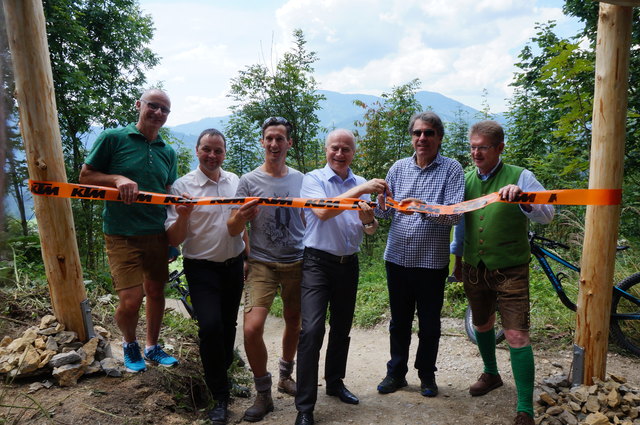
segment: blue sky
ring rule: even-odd
[[[314,75],[321,89],[350,93],[380,94],[418,77],[422,83],[421,90],[435,91],[476,108],[481,109],[483,89],[488,90],[488,101],[493,112],[503,112],[511,92],[509,85],[520,50],[535,33],[535,23],[555,20],[562,35],[573,35],[579,27],[577,22],[564,16],[561,9],[564,2],[560,0],[263,0],[192,0],[182,1],[160,0],[140,0],[141,10],[153,18],[156,30],[151,47],[161,58],[161,64],[146,74],[150,83],[162,82],[172,101],[172,112],[167,123],[171,126],[229,113],[230,100],[227,96],[230,80],[249,65],[259,63],[272,67],[292,46],[292,31],[300,27],[304,32],[308,50],[318,54]]]

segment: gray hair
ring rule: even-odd
[[[504,142],[504,131],[501,125],[497,121],[491,120],[486,120],[484,121],[480,121],[476,123],[469,129],[468,138],[470,139],[473,135],[477,135],[484,136],[490,139],[492,145],[496,146]]]
[[[411,118],[409,123],[408,130],[409,134],[412,135],[414,123],[419,119],[424,122],[429,123],[440,137],[444,137],[444,126],[441,119],[436,113],[429,111],[414,114]]]

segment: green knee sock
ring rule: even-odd
[[[532,418],[534,416],[533,409],[533,394],[535,374],[535,370],[533,352],[531,345],[519,348],[510,348],[511,364],[517,391],[518,402],[517,403],[517,412],[527,412]]]
[[[496,339],[495,329],[492,328],[491,330],[484,332],[475,331],[476,340],[484,366],[484,372],[495,375],[498,374],[496,355],[496,344],[495,337]]]

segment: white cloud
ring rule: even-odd
[[[164,0],[142,0],[142,8],[153,16],[157,29],[152,49],[162,55],[162,64],[148,73],[150,81],[163,80],[172,98],[172,112],[168,124],[174,125],[207,117],[227,114],[230,100],[227,96],[230,80],[247,66],[257,63],[272,65],[291,47],[293,29],[300,28],[304,31],[307,49],[318,53],[315,77],[322,89],[353,93],[379,94],[415,78],[422,80],[422,89],[439,92],[476,108],[481,106],[483,89],[488,89],[492,111],[503,111],[517,56],[523,46],[535,33],[534,23],[550,20],[566,21],[561,12],[562,0],[538,0],[363,0],[322,0],[204,1],[181,2]]]

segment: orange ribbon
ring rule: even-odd
[[[386,206],[401,211],[424,213],[439,215],[459,214],[479,209],[495,202],[530,204],[577,205],[617,205],[621,203],[622,190],[616,189],[568,189],[566,190],[552,190],[520,193],[517,199],[512,202],[501,199],[497,192],[478,198],[451,205],[439,205],[414,202],[401,203],[388,197],[386,201]],[[179,196],[140,191],[137,197],[136,203],[172,205],[188,204],[199,205],[241,205],[257,199],[259,205],[305,208],[322,208],[342,210],[359,210],[358,204],[363,199],[353,198],[329,198],[255,197],[235,197],[231,198],[215,197],[201,197],[190,199]],[[29,180],[30,191],[33,195],[77,199],[87,199],[113,201],[122,201],[116,188],[71,183],[36,181]],[[376,202],[366,202],[372,206],[376,206]]]

